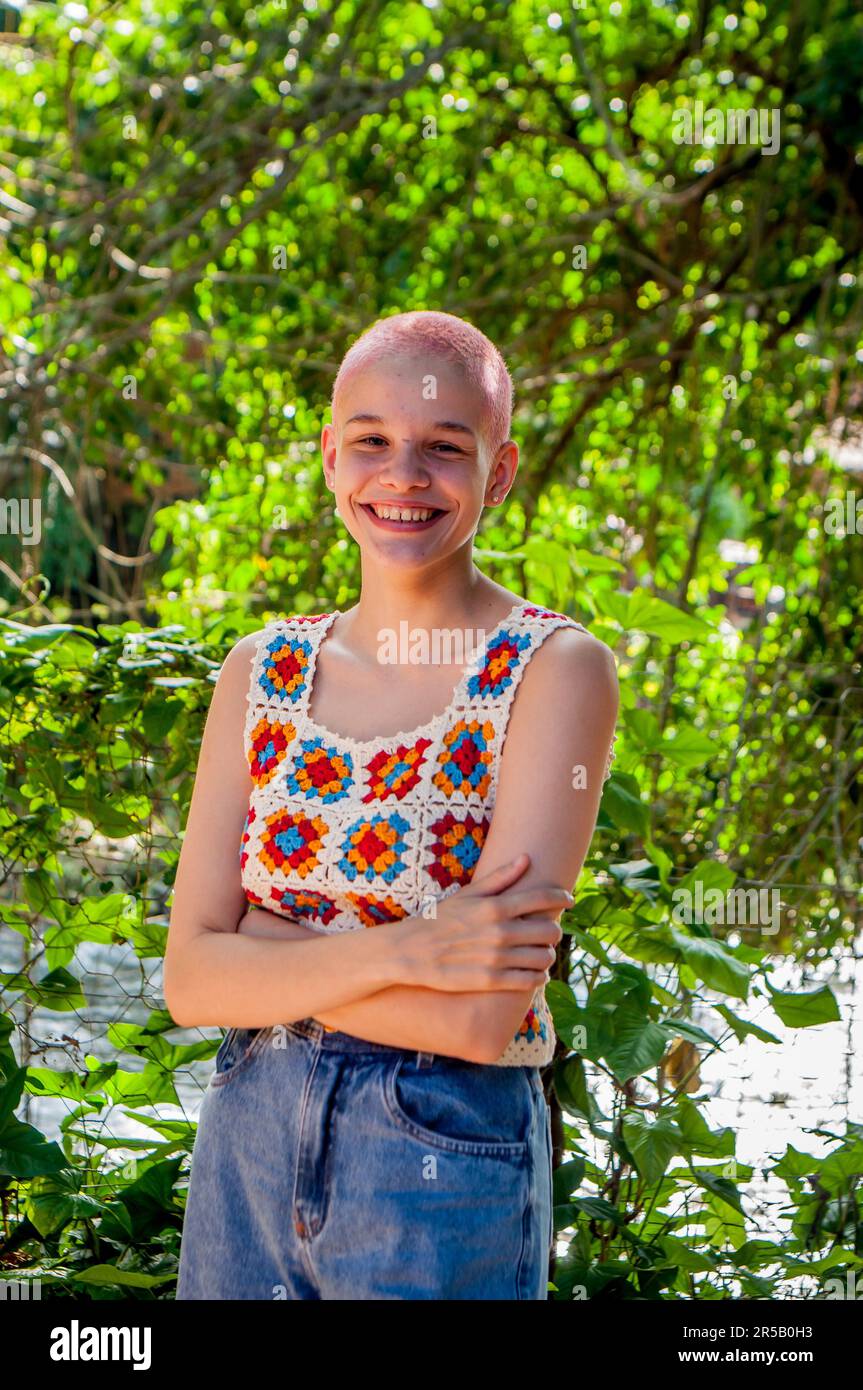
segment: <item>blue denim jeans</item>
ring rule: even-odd
[[[266,1029],[230,1029],[221,1045],[199,1115],[182,1240],[177,1298],[218,1300],[545,1299],[552,1237],[550,1114],[537,1068],[480,1064],[368,1042],[308,1020]]]

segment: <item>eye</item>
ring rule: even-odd
[[[452,451],[457,454],[462,454],[463,450],[448,441],[439,441],[429,447],[436,449],[447,449]]]
[[[386,444],[386,440],[380,435],[370,435],[357,440],[357,443],[364,444]]]

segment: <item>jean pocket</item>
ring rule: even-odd
[[[429,1068],[419,1068],[413,1057],[400,1057],[384,1072],[384,1098],[389,1117],[402,1132],[435,1150],[469,1156],[524,1160],[529,1149],[534,1109],[533,1090],[523,1068],[441,1063]]]
[[[248,1029],[233,1027],[228,1030],[217,1052],[215,1060],[215,1069],[210,1082],[212,1087],[224,1086],[249,1065],[252,1060],[258,1055],[272,1030],[268,1029]]]

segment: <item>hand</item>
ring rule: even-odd
[[[571,894],[555,885],[536,885],[519,889],[511,886],[523,875],[531,860],[524,853],[511,863],[464,886],[439,904],[435,919],[412,918],[394,928],[402,938],[402,962],[406,983],[449,992],[500,991],[522,992],[546,983],[555,955],[555,948],[563,933],[555,918],[574,901]]]

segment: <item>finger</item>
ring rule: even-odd
[[[486,987],[492,991],[511,991],[518,992],[543,986],[548,982],[548,972],[544,970],[530,970],[508,969],[495,974],[492,983]]]
[[[540,917],[533,919],[512,919],[504,924],[503,943],[504,947],[535,946],[550,946],[556,948],[563,936],[562,930],[552,917]]]
[[[500,962],[501,968],[548,971],[553,966],[556,956],[555,948],[547,944],[540,944],[533,946],[520,946],[509,948],[504,952]]]
[[[475,875],[463,891],[477,890],[484,895],[497,894],[503,891],[522,877],[530,863],[530,856],[525,853],[521,853],[508,863],[478,877]]]
[[[555,885],[544,885],[540,884],[524,888],[513,888],[502,894],[500,906],[506,915],[513,917],[526,916],[533,912],[561,912],[573,905],[574,899],[572,894]]]

